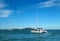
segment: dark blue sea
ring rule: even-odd
[[[48,30],[47,29],[48,33],[44,33],[40,34],[32,33],[28,30],[0,30],[0,41],[60,41],[60,30]]]

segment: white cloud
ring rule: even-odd
[[[0,13],[0,17],[8,17],[15,11],[11,10],[1,10]]]
[[[1,9],[7,6],[5,3],[0,3],[0,9]]]
[[[40,7],[50,7],[55,5],[56,4],[52,1],[48,1],[46,2],[40,3]]]
[[[9,17],[14,11],[15,10],[6,9],[5,7],[9,6],[4,2],[7,0],[0,0],[0,17],[3,18]]]
[[[0,0],[0,9],[6,7],[7,5],[4,1],[6,0]]]
[[[60,0],[49,0],[49,1],[38,3],[37,6],[42,7],[51,7],[56,6],[60,6]]]
[[[23,12],[24,11],[18,10],[17,9],[16,14],[19,14]]]

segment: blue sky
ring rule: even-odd
[[[26,28],[26,27],[33,27],[33,28],[41,27],[41,28],[46,28],[46,29],[60,29],[60,0],[0,0],[0,29],[11,29],[11,28]],[[37,15],[38,15],[38,20],[37,20]],[[37,22],[38,21],[38,22]]]

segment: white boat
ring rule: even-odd
[[[41,28],[39,28],[35,30],[30,31],[33,33],[47,33],[47,31]]]

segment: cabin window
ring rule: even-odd
[[[40,31],[40,30],[39,29],[39,31]]]

